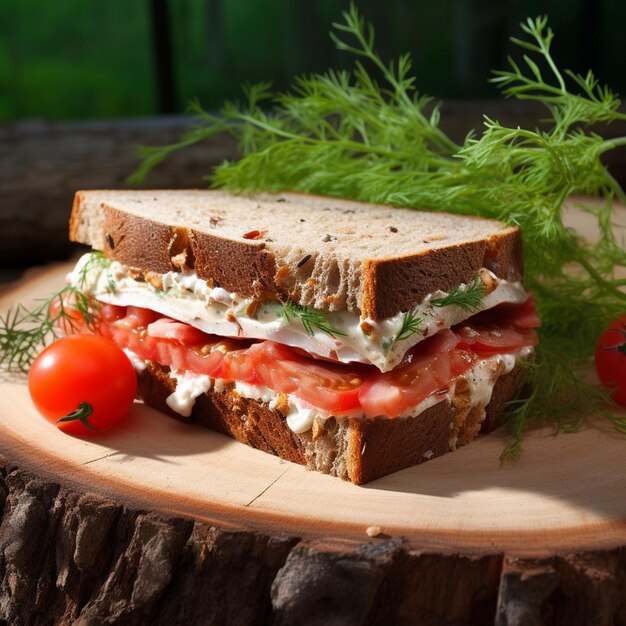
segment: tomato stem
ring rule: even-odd
[[[78,420],[87,428],[93,430],[98,431],[102,430],[95,427],[89,423],[88,419],[93,412],[93,406],[87,402],[80,402],[78,408],[67,415],[56,420],[57,423],[68,422]]]
[[[620,333],[624,337],[625,341],[610,347],[603,347],[603,349],[607,351],[612,350],[616,350],[626,356],[626,330],[618,329],[613,329]]]

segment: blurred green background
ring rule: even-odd
[[[1,0],[0,5],[0,121],[29,118],[68,119],[132,117],[184,111],[189,100],[197,97],[207,109],[219,108],[224,99],[239,97],[241,83],[272,79],[276,88],[286,88],[295,74],[349,66],[346,55],[335,50],[328,36],[331,24],[348,4],[333,0],[109,0],[94,3],[84,0]],[[581,73],[592,67],[599,78],[618,92],[626,93],[625,0],[502,0],[361,0],[358,4],[363,14],[375,24],[379,51],[388,59],[408,50],[412,54],[420,91],[443,98],[485,98],[496,94],[486,80],[491,68],[502,68],[511,49],[508,39],[523,18],[546,13],[556,34],[554,52],[558,62]]]

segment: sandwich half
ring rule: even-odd
[[[76,194],[70,224],[70,238],[95,249],[82,257],[68,279],[93,303],[96,316],[88,327],[117,341],[135,364],[143,401],[181,420],[197,422],[282,458],[360,484],[450,451],[493,427],[504,402],[513,397],[521,379],[520,361],[532,357],[538,323],[532,298],[522,285],[522,250],[519,230],[492,220],[415,211],[293,193],[240,196],[209,190],[162,191],[81,191]]]

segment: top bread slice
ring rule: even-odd
[[[103,251],[105,255],[135,269],[159,273],[195,268],[198,276],[244,297],[290,301],[327,311],[346,310],[377,321],[414,308],[426,295],[437,290],[448,291],[471,280],[479,269],[487,268],[500,278],[517,282],[523,274],[520,231],[493,220],[388,207],[347,200],[295,193],[240,195],[210,190],[92,190],[76,192],[70,224],[70,239]]]

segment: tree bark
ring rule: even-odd
[[[14,466],[6,457],[0,457],[0,622],[13,625],[184,624],[303,624],[351,625],[372,624],[466,624],[529,625],[558,624],[599,626],[626,623],[626,550],[622,548],[579,553],[549,554],[528,558],[498,553],[455,554],[423,549],[398,539],[374,538],[363,544],[326,538],[310,539],[258,531],[253,528],[224,529],[199,521],[136,508],[119,501],[46,480]]]
[[[140,162],[135,149],[140,145],[166,145],[176,142],[192,120],[187,117],[163,117],[163,118],[90,122],[47,122],[34,120],[0,125],[0,187],[0,265],[27,266],[55,259],[67,258],[75,248],[68,240],[68,223],[74,192],[79,189],[125,188],[129,186],[126,180]],[[203,179],[219,162],[236,157],[236,144],[228,135],[210,139],[173,154],[147,178],[142,186],[150,188],[192,188],[205,187],[209,184]]]

